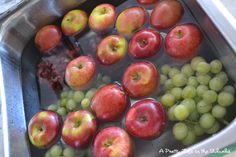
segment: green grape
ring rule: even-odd
[[[78,151],[76,156],[81,157],[88,157],[84,155],[87,153],[86,152],[85,150],[80,150]]]
[[[185,85],[186,85],[186,84],[188,80],[186,76],[184,74],[180,73],[178,74],[177,74],[172,77],[172,81],[173,85],[177,87],[181,87]]]
[[[196,77],[192,76],[191,75],[188,79],[188,81],[187,85],[192,86],[196,88],[198,85],[199,84]]]
[[[225,92],[221,92],[220,94],[219,92],[218,99],[218,104],[224,107],[226,107],[232,105],[234,102],[234,96],[230,93]]]
[[[85,157],[93,157],[93,156],[92,152],[90,148],[88,148],[85,153]]]
[[[199,73],[204,75],[205,74],[209,73],[211,69],[210,65],[208,63],[204,62],[200,62],[200,64],[199,62],[196,68],[196,71]]]
[[[197,81],[202,85],[208,85],[208,84],[211,79],[212,78],[208,75],[201,75],[201,74],[197,76]]]
[[[212,115],[216,118],[223,118],[226,114],[226,109],[223,107],[219,105],[215,105],[212,110]]]
[[[50,152],[51,151],[47,151],[44,156],[45,157],[51,157]]]
[[[193,130],[196,136],[200,136],[204,134],[204,129],[202,128],[201,127],[199,124],[197,124],[193,126]]]
[[[60,100],[60,105],[61,107],[65,107],[67,103],[68,100],[65,98],[64,98]]]
[[[192,121],[198,121],[198,120],[200,116],[200,115],[197,110],[195,110],[189,115],[188,119]]]
[[[74,94],[74,91],[72,90],[68,92],[68,98],[73,98]]]
[[[197,56],[199,57],[194,57],[191,61],[191,65],[192,69],[196,70],[197,66],[200,62],[204,62],[206,60],[204,58]]]
[[[192,68],[190,64],[186,64],[181,68],[181,72],[187,76],[188,77],[192,76],[194,74],[194,70]]]
[[[188,117],[190,113],[187,107],[183,105],[179,104],[181,105],[176,106],[174,110],[174,116],[175,116],[177,120],[182,121],[188,118]]]
[[[219,132],[220,126],[219,122],[215,121],[214,125],[210,128],[205,130],[206,133],[209,134],[213,134],[217,132],[218,130]]]
[[[75,157],[75,150],[69,147],[68,147],[64,149],[63,153],[64,157]]]
[[[175,121],[176,119],[174,115],[174,110],[176,106],[175,104],[174,106],[173,106],[169,108],[167,113],[169,121],[170,120],[171,121]]]
[[[227,74],[225,72],[221,72],[217,74],[216,77],[218,77],[223,81],[224,85],[228,82],[229,79],[228,78]]]
[[[168,74],[169,78],[173,78],[174,76],[175,75],[180,73],[180,70],[176,68],[172,68],[169,72]]]
[[[204,114],[200,117],[199,122],[200,126],[204,129],[210,129],[214,124],[216,120],[215,119],[210,113],[206,113]]]
[[[189,130],[187,135],[182,141],[183,144],[186,145],[190,145],[196,142],[196,136],[194,132],[195,131]]]
[[[57,157],[61,155],[62,155],[62,147],[59,145],[55,145],[50,148],[50,153],[51,157]]]
[[[199,85],[197,88],[197,95],[200,97],[202,97],[204,93],[204,92],[208,90],[208,87],[204,85]]]
[[[66,116],[67,112],[65,108],[63,107],[59,107],[57,111],[58,114],[63,117],[64,116]]]
[[[196,89],[194,87],[190,86],[186,86],[183,90],[182,93],[182,97],[186,99],[187,98],[194,98],[196,95]]]
[[[211,104],[217,101],[217,96],[218,96],[216,92],[212,90],[208,90],[204,92],[203,96],[202,96],[204,101],[207,103]]]
[[[111,78],[108,76],[103,76],[102,78],[102,82],[106,84],[112,83],[111,82]]]
[[[58,108],[58,106],[56,104],[52,104],[48,106],[48,110],[53,111],[55,111],[56,112]]]
[[[160,84],[163,85],[164,85],[167,79],[168,79],[166,75],[161,74],[160,77]]]
[[[181,103],[181,105],[182,105],[186,106],[189,112],[192,113],[196,108],[196,104],[194,100],[192,99],[186,98],[188,99],[184,99]]]
[[[81,105],[83,109],[88,109],[90,105],[90,99],[86,98],[82,100]]]
[[[77,106],[76,102],[72,99],[68,100],[68,101],[66,105],[66,108],[71,111],[75,109]]]
[[[176,87],[172,89],[171,89],[170,93],[175,97],[175,100],[180,100],[182,97],[182,89],[177,87]]]
[[[211,72],[215,74],[219,73],[222,69],[222,65],[221,61],[220,61],[216,59],[216,60],[211,61],[210,65],[211,67]]]
[[[68,96],[68,92],[67,91],[63,91],[60,95],[61,99],[69,97]]]
[[[212,108],[212,104],[210,104],[206,102],[203,100],[201,100],[201,101],[197,103],[197,111],[201,114],[209,112]]]
[[[75,91],[73,96],[73,100],[77,103],[80,103],[84,97],[84,93],[81,91]]]
[[[96,88],[93,88],[89,90],[86,92],[85,98],[87,98],[91,100],[95,94],[97,90]]]
[[[166,80],[166,81],[164,85],[164,88],[166,91],[172,89],[174,86],[171,79],[170,79]]]
[[[175,103],[175,97],[171,94],[167,93],[161,97],[161,103],[166,107],[170,107],[174,105]]]
[[[167,75],[168,75],[168,74],[171,69],[172,68],[168,65],[166,64],[162,66],[161,69],[162,74]]]
[[[186,124],[181,122],[179,122],[175,124],[172,130],[173,134],[175,138],[175,139],[180,140],[182,140],[187,137],[188,133],[188,128]]]
[[[209,83],[209,85],[210,89],[211,89],[218,92],[219,91],[224,87],[224,82],[222,81],[223,80],[218,77],[215,77],[211,79]]]
[[[224,87],[223,90],[225,92],[231,93],[233,96],[235,94],[235,90],[233,86],[229,85],[228,85]]]

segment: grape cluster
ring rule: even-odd
[[[205,134],[213,134],[217,132],[220,128],[220,123],[223,119],[226,114],[226,108],[234,103],[234,96],[235,92],[234,87],[228,84],[228,77],[226,73],[222,70],[223,68],[222,63],[218,60],[214,60],[209,63],[207,63],[205,59],[201,57],[196,57],[191,60],[191,63],[188,63],[182,66],[181,69],[167,65],[163,65],[161,68],[160,82],[163,87],[164,94],[161,96],[160,100],[164,107],[167,108],[167,114],[170,121],[177,121],[172,129],[174,137],[178,140],[182,141],[183,145],[189,145],[194,144],[198,136]]]

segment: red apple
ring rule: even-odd
[[[116,28],[118,32],[119,33],[128,37],[130,37],[133,33],[137,31],[144,26],[145,23],[147,18],[147,14],[145,10],[141,7],[133,7],[129,8],[120,13],[117,19],[116,24]]]
[[[61,26],[63,33],[67,36],[71,36],[75,35],[79,33],[85,29],[87,25],[88,19],[87,13],[81,10],[73,10],[69,12],[64,16],[64,17],[62,21]]]
[[[148,62],[138,62],[130,65],[126,70],[123,76],[122,80],[122,84],[125,90],[132,99],[138,99],[143,98],[150,95],[151,94],[155,91],[158,85],[159,79],[158,73],[156,68],[152,63]]]
[[[153,30],[142,30],[138,32],[132,37],[132,38],[129,43],[129,46],[128,51],[130,56],[137,59],[143,59],[151,57],[157,53],[160,49],[161,45],[161,37],[159,33]]]
[[[111,28],[112,28],[115,22],[116,18],[116,14],[115,7],[113,5],[109,4],[101,4],[94,8],[92,12],[89,17],[89,24],[90,28],[96,32],[105,32]]]
[[[112,35],[105,38],[101,41],[97,47],[96,56],[99,61],[103,64],[105,65],[109,65],[114,64],[121,60],[121,59],[125,57],[127,49],[127,42],[125,38],[121,36],[117,35]]]
[[[92,114],[88,111],[84,110],[80,110],[75,112],[70,112],[67,116],[64,122],[64,124],[62,130],[62,138],[64,142],[73,148],[78,149],[83,149],[87,148],[95,134],[96,134],[97,126],[96,120]]]
[[[97,119],[107,122],[110,121],[115,121],[119,119],[124,111],[128,105],[126,94],[124,93],[118,85],[114,84],[110,84],[110,85],[105,86],[98,90],[93,98],[91,102],[91,108],[96,115]]]
[[[95,62],[92,57],[86,56],[81,56],[73,60],[67,65],[65,75],[65,79],[68,85],[75,90],[84,88],[93,78],[95,74],[96,69]]]
[[[54,48],[60,43],[62,36],[60,29],[56,26],[52,25],[49,25],[45,26],[38,31],[35,37],[35,43],[40,52],[44,54],[48,54],[48,50],[49,51]]]
[[[181,3],[176,0],[165,0],[157,3],[157,4],[153,10],[151,14],[150,21],[151,26],[152,26],[158,29],[165,29],[170,27],[176,24],[181,18],[184,12],[184,10],[181,4]]]
[[[167,34],[165,42],[165,47],[168,54],[168,55],[177,60],[186,60],[190,59],[194,56],[195,56],[203,38],[202,34],[198,27],[196,25],[192,24],[182,24],[184,25],[179,25],[175,27]]]
[[[109,127],[100,131],[96,136],[92,147],[93,157],[133,157],[133,143],[130,138],[128,134],[122,129],[117,127]]]
[[[135,103],[129,110],[127,113],[125,120],[125,125],[128,132],[135,137],[142,139],[148,140],[156,138],[160,136],[164,129],[166,124],[166,118],[164,109],[161,104],[154,100],[149,99],[145,99]]]
[[[28,125],[28,135],[31,143],[35,146],[39,148],[47,148],[51,146],[56,143],[59,139],[61,135],[61,120],[58,114],[54,112],[50,111],[42,111],[40,112],[39,112],[33,116]]]
[[[158,1],[156,0],[137,0],[138,3],[146,5],[151,4],[153,4]]]

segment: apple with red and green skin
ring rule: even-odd
[[[62,138],[64,142],[73,148],[78,149],[84,149],[88,147],[88,146],[92,140],[96,133],[97,127],[97,123],[95,117],[88,111],[84,110],[80,110],[75,112],[70,112],[67,116],[64,122],[64,124],[62,130]]]
[[[111,84],[103,87],[97,91],[91,102],[91,107],[92,111],[96,114],[97,119],[98,119],[105,122],[115,121],[119,119],[122,115],[129,103],[128,102],[127,97],[124,91],[122,91],[121,87],[116,84]]]
[[[61,130],[62,126],[61,124],[61,120],[60,116],[56,113],[51,111],[43,111],[36,113],[31,119],[28,125],[28,134],[30,141],[35,147],[42,148],[47,148],[51,146],[56,143],[59,139],[61,135]]]
[[[150,21],[151,26],[157,29],[165,29],[175,25],[181,18],[184,13],[184,10],[181,4],[181,3],[176,0],[164,0],[166,1],[161,1],[157,3],[157,4],[153,10],[151,14]]]
[[[117,19],[116,24],[116,28],[119,34],[125,35],[127,37],[131,37],[133,33],[137,31],[143,27],[145,23],[147,18],[147,14],[145,10],[141,7],[133,7],[126,9],[120,13]]]
[[[65,73],[65,79],[67,84],[72,88],[76,90],[79,90],[85,88],[92,80],[93,79],[96,72],[96,67],[95,62],[92,57],[88,56],[81,56],[73,60],[67,65]]]
[[[125,120],[125,126],[128,132],[129,133],[133,136],[142,139],[147,140],[151,140],[160,136],[163,131],[164,131],[166,123],[166,117],[164,109],[162,105],[158,102],[154,100],[149,99],[145,99],[135,103],[129,110],[126,115]]]
[[[188,60],[195,56],[197,53],[197,51],[202,41],[203,37],[203,36],[200,30],[196,25],[192,24],[182,24],[184,25],[179,25],[173,28],[167,35],[165,41],[165,46],[167,54],[171,57],[176,60],[184,60],[182,61]]]
[[[81,32],[86,28],[88,21],[88,17],[86,12],[82,10],[71,10],[73,11],[69,11],[64,17],[61,24],[62,32],[63,30],[64,35],[69,36],[73,36]]]
[[[138,99],[146,97],[150,95],[155,91],[158,86],[159,82],[159,77],[158,72],[155,66],[150,62],[146,61],[147,62],[139,62],[131,64],[126,70],[122,78],[122,85],[125,90],[128,94],[130,98],[134,99]]]
[[[133,143],[131,139],[127,133],[126,132],[126,131],[118,127],[109,127],[100,131],[95,137],[92,149],[93,157],[133,157],[133,151],[134,151],[133,147]]]
[[[48,54],[50,50],[56,47],[61,41],[62,35],[61,31],[57,26],[53,25],[48,25],[46,26],[45,26],[38,31],[35,37],[35,43],[37,47],[42,54]]]
[[[89,25],[92,30],[96,32],[102,32],[102,33],[107,31],[111,28],[112,28],[115,22],[116,18],[116,14],[115,7],[113,5],[109,4],[101,4],[96,7],[95,7],[89,17]]]
[[[160,49],[161,45],[161,38],[160,34],[156,31],[146,29],[148,30],[142,30],[134,34],[129,43],[128,51],[129,55],[136,59],[143,59],[151,57],[157,53]]]
[[[114,64],[118,62],[125,57],[128,45],[126,40],[124,37],[117,35],[111,35],[105,38],[99,43],[97,47],[96,56],[100,63],[104,65],[109,65]]]
[[[158,1],[156,0],[137,0],[138,3],[146,5],[153,4]]]

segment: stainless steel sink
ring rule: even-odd
[[[2,121],[2,132],[0,135],[3,139],[3,157],[29,157],[32,151],[40,156],[40,151],[31,147],[28,142],[27,131],[27,122],[33,114],[39,110],[40,106],[35,75],[35,65],[40,57],[35,51],[32,40],[36,31],[44,25],[54,22],[61,17],[67,11],[77,7],[86,0],[60,0],[56,1],[50,0],[35,0],[30,1],[18,10],[14,12],[3,21],[0,27],[0,102]],[[236,82],[236,75],[235,71],[236,63],[236,40],[235,35],[236,33],[234,21],[231,21],[231,17],[226,15],[228,14],[217,6],[224,1],[214,0],[207,1],[203,0],[182,0],[203,31],[208,46],[213,53],[205,54],[207,56],[215,56],[220,59],[223,63],[232,80]],[[229,126],[225,127],[222,131],[196,144],[189,147],[187,151],[183,151],[173,155],[177,157],[195,157],[205,156],[209,153],[192,153],[193,150],[210,149],[212,148],[219,149],[236,142],[235,136],[236,128],[236,120],[234,120],[236,110],[235,106],[230,109],[229,119],[232,120]],[[32,51],[26,58],[23,53],[27,44],[27,51]],[[102,2],[112,2],[103,0]],[[93,0],[89,2],[95,3]]]

